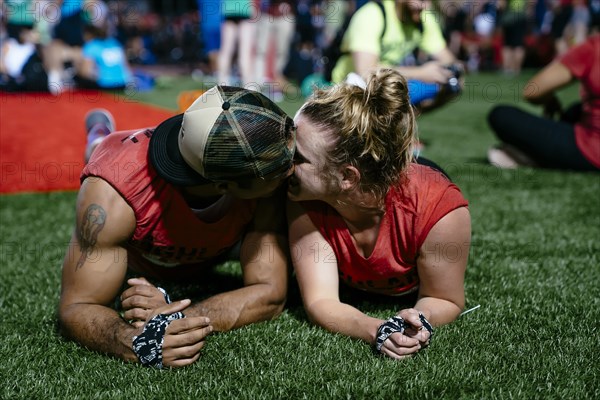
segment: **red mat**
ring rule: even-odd
[[[115,118],[117,131],[154,126],[176,113],[172,111],[140,103],[128,98],[108,93],[93,91],[64,92],[57,97],[45,93],[16,94],[0,93],[0,193],[31,192],[65,190],[77,190],[79,186],[79,175],[83,167],[83,158],[86,141],[84,119],[87,112],[95,108],[103,108],[109,110]]]

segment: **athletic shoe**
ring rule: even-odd
[[[99,124],[105,125],[109,132],[115,131],[115,125],[114,118],[108,110],[98,108],[89,111],[86,115],[85,120],[86,133],[89,133],[94,125]]]
[[[504,144],[499,146],[490,148],[487,153],[488,161],[494,166],[504,169],[514,169],[521,166],[536,167],[538,166],[536,162],[523,152],[509,145]]]
[[[102,109],[94,109],[87,113],[85,119],[85,123],[87,135],[87,143],[85,151],[85,162],[87,163],[93,151],[104,139],[108,135],[115,130],[115,124],[114,119],[109,111]]]

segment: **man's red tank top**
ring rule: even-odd
[[[207,265],[225,253],[241,239],[248,224],[252,219],[256,206],[256,200],[234,200],[228,212],[218,221],[211,223],[204,222],[197,217],[176,188],[158,176],[148,159],[148,147],[153,128],[134,131],[115,132],[106,137],[96,149],[81,175],[81,181],[89,177],[100,177],[111,185],[125,200],[134,211],[136,220],[136,226],[133,236],[125,246],[128,251],[128,266],[136,271],[159,278],[179,278],[192,275],[197,272],[199,266]]]
[[[419,280],[416,265],[416,261],[423,243],[432,227],[445,215],[458,208],[468,206],[468,202],[457,187],[437,171],[425,166],[412,164],[407,179],[403,184],[391,189],[386,197],[385,204],[386,210],[380,225],[377,241],[372,254],[366,258],[358,253],[347,225],[334,208],[323,202],[310,201],[302,203],[311,220],[333,249],[337,262],[340,279],[349,286],[371,292],[389,295],[399,295],[411,292],[418,288]]]

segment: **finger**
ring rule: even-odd
[[[422,329],[416,330],[405,331],[405,335],[417,340],[423,345],[425,343],[429,341],[430,337],[429,331],[424,328],[420,328]]]
[[[150,286],[154,286],[144,278],[142,277],[138,277],[140,278],[132,278],[128,279],[127,283],[131,286],[139,285]]]
[[[193,358],[199,354],[201,350],[204,346],[206,342],[203,340],[188,346],[179,347],[171,349],[163,349],[163,361],[165,357],[172,360],[178,360],[189,359]]]
[[[394,351],[390,350],[389,348],[383,347],[382,346],[381,353],[384,355],[391,358],[398,360],[404,359],[409,357],[413,354],[399,354]]]
[[[132,297],[138,295],[140,296],[151,297],[157,294],[157,289],[151,286],[143,285],[135,285],[125,290],[121,295],[121,301],[123,301],[127,298]]]
[[[124,312],[122,317],[126,320],[135,320],[146,321],[151,315],[151,310],[144,309],[138,308],[132,308],[134,309],[129,309]]]
[[[405,321],[407,323],[413,327],[419,330],[422,325],[419,315],[419,311],[413,308],[409,308],[411,309],[406,309],[402,310],[399,314]]]
[[[151,298],[143,296],[136,295],[122,300],[121,304],[122,308],[127,310],[137,308],[148,309],[152,309],[157,307],[163,304],[165,304],[164,300],[160,302],[155,301]]]
[[[400,356],[404,356],[414,354],[420,350],[422,346],[418,344],[414,346],[407,347],[401,346],[398,347],[394,345],[394,343],[387,340],[382,349],[384,348],[395,354]]]
[[[213,330],[212,325],[204,328],[194,330],[179,334],[174,335],[169,333],[165,334],[163,344],[163,349],[172,349],[185,347],[194,345],[200,342],[205,340],[206,338]]]
[[[137,321],[132,321],[131,324],[132,325],[136,328],[142,328],[145,324],[146,323],[142,320],[135,320]]]
[[[388,337],[388,338],[384,343],[384,345],[388,343],[390,344],[390,347],[398,348],[410,348],[415,347],[420,345],[419,340],[405,335],[397,332]]]
[[[166,362],[163,356],[163,364],[165,367],[178,368],[187,366],[197,361],[200,356],[200,354],[195,354],[197,355],[192,358],[188,359],[182,359],[168,360]]]
[[[189,318],[180,319],[172,322],[167,329],[167,333],[172,335],[176,335],[184,333],[190,331],[198,329],[205,328],[210,326],[212,330],[212,326],[210,324],[210,319],[206,317],[187,317]]]
[[[155,314],[172,314],[177,312],[182,311],[186,308],[191,304],[191,300],[189,299],[185,299],[179,301],[173,302],[169,304],[167,304],[155,310]]]

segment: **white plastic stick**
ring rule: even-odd
[[[461,316],[473,311],[479,308],[480,306],[481,305],[476,305],[478,306],[473,307],[470,309],[466,310],[460,314]]]

